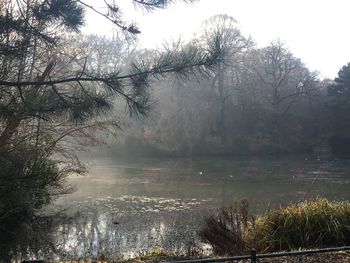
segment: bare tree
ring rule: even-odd
[[[237,22],[234,18],[226,15],[218,15],[208,19],[203,23],[201,37],[204,46],[211,45],[212,42],[216,42],[224,52],[220,62],[217,66],[212,82],[212,87],[218,91],[220,107],[220,116],[218,122],[218,128],[221,141],[221,145],[227,144],[226,113],[226,109],[229,98],[231,100],[233,91],[237,86],[239,82],[239,72],[245,59],[247,52],[252,48],[253,44],[250,38],[244,37],[238,27]]]

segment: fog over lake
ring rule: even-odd
[[[148,158],[124,159],[109,157],[94,157],[84,158],[89,165],[88,175],[81,177],[71,177],[70,182],[76,186],[76,192],[61,197],[53,204],[42,211],[42,215],[52,215],[56,218],[53,233],[57,257],[83,256],[87,253],[94,256],[108,255],[131,256],[160,247],[180,253],[184,253],[190,249],[201,247],[196,232],[201,225],[204,216],[213,209],[234,204],[234,202],[244,198],[248,199],[252,214],[260,214],[270,208],[296,201],[321,197],[325,197],[331,200],[345,200],[350,198],[349,186],[350,180],[349,174],[350,164],[348,160],[324,159],[309,156],[296,158],[261,159],[199,158],[194,159],[174,158]],[[60,254],[60,250],[65,250],[65,254]]]
[[[116,262],[129,257],[139,261],[155,256],[164,256],[164,262],[175,259],[243,255],[255,248],[257,253],[277,252],[350,245],[350,203],[350,72],[349,51],[350,35],[344,34],[350,5],[344,0],[333,3],[280,3],[276,1],[144,0],[115,1],[71,0],[7,0],[0,3],[0,263],[33,260],[52,262]],[[276,215],[276,223],[270,217],[287,210],[285,222]],[[303,213],[310,204],[320,213]],[[295,211],[296,220],[291,220],[290,205]],[[334,214],[323,208],[334,209]]]

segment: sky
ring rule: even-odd
[[[146,48],[156,48],[166,41],[176,40],[180,37],[184,39],[190,39],[206,19],[218,14],[226,14],[235,18],[238,22],[239,27],[245,36],[251,36],[258,47],[266,46],[270,41],[278,39],[282,40],[292,53],[303,61],[310,70],[318,71],[321,78],[335,78],[341,67],[350,61],[350,47],[349,20],[350,0],[344,0],[210,0],[199,0],[191,4],[178,1],[174,4],[170,5],[167,9],[150,12],[134,7],[131,0],[120,0],[116,2],[120,5],[126,19],[137,23],[142,32],[139,36],[139,46]],[[86,32],[111,35],[112,27],[107,21],[88,13]],[[102,7],[104,1],[99,0]]]

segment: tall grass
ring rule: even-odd
[[[318,199],[313,201],[307,201],[303,203],[290,205],[285,208],[281,208],[270,212],[263,216],[259,217],[249,230],[250,242],[257,244],[262,250],[269,251],[292,250],[302,248],[315,248],[346,245],[350,244],[350,202],[332,203],[325,199]]]
[[[203,241],[209,243],[213,248],[214,253],[221,255],[227,254],[234,255],[246,253],[250,248],[254,247],[260,252],[273,252],[287,250],[292,250],[310,248],[315,248],[350,245],[350,202],[330,202],[324,198],[311,201],[307,201],[297,204],[292,204],[284,208],[281,208],[270,211],[254,220],[248,214],[248,204],[246,200],[244,201],[246,210],[240,208],[240,203],[230,208],[222,208],[205,220],[205,223],[199,235]]]

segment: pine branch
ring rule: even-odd
[[[203,59],[197,62],[184,64],[178,63],[179,64],[174,63],[174,64],[163,67],[160,65],[150,69],[146,71],[140,71],[135,73],[119,76],[106,77],[90,76],[84,76],[78,75],[74,77],[65,78],[61,79],[52,79],[40,81],[36,80],[32,81],[12,81],[0,80],[0,86],[15,87],[38,86],[36,87],[45,86],[50,86],[59,84],[63,84],[75,82],[100,82],[109,86],[110,87],[114,87],[113,83],[115,83],[119,80],[131,79],[131,80],[141,76],[148,75],[163,75],[169,73],[181,73],[189,69],[200,69],[200,67],[207,67],[209,68],[216,63],[215,58],[205,57]],[[121,91],[115,90],[119,93]]]
[[[111,16],[107,14],[105,14],[101,12],[91,5],[86,4],[84,1],[78,0],[76,1],[78,2],[87,8],[88,8],[94,12],[108,20],[121,29],[121,30],[126,31],[132,34],[137,34],[141,33],[137,27],[136,26],[136,25],[131,24],[127,26],[121,21],[119,21]],[[120,11],[118,7],[109,5],[110,4],[106,3],[107,6],[114,16],[117,16]]]
[[[85,73],[85,63],[82,71],[80,71],[72,77],[59,78],[55,79],[51,78],[38,78],[32,81],[14,81],[0,80],[0,88],[5,91],[7,87],[23,88],[27,87],[34,91],[43,88],[47,91],[51,86],[52,91],[48,97],[43,98],[44,101],[32,101],[28,110],[33,114],[39,111],[49,114],[57,115],[65,111],[71,115],[73,120],[83,120],[93,111],[103,109],[108,103],[107,98],[99,96],[89,96],[85,88],[85,84],[93,83],[100,84],[114,93],[124,98],[129,108],[130,114],[136,114],[147,115],[151,107],[150,95],[148,92],[151,79],[159,79],[168,77],[171,73],[183,79],[200,74],[204,75],[210,74],[217,64],[221,57],[221,51],[216,45],[209,51],[205,52],[189,44],[184,48],[179,45],[174,49],[169,49],[165,52],[159,53],[157,57],[150,61],[142,61],[131,64],[129,72],[121,76],[119,72],[101,76]],[[89,99],[85,101],[79,100],[75,100],[80,97],[67,97],[60,93],[59,87],[67,84],[77,84],[81,91],[90,98],[90,102],[86,104]],[[47,105],[50,100],[54,103],[45,108],[38,108],[38,105]],[[79,109],[81,109],[83,115],[79,114]],[[55,97],[55,101],[51,100]]]
[[[176,1],[174,0],[133,0],[134,3],[144,7],[147,10],[153,10],[158,8],[163,9],[167,7],[170,4]],[[184,2],[188,2],[190,3],[196,0],[184,0]]]

